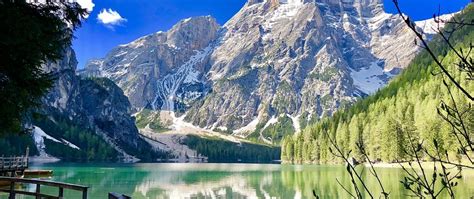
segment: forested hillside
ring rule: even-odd
[[[188,135],[183,144],[194,150],[198,153],[207,157],[207,162],[235,162],[258,163],[268,163],[273,161],[278,160],[280,152],[280,148],[270,146],[246,143],[245,142],[239,143],[235,143],[228,141],[220,139],[210,138],[212,137],[204,138],[192,135]],[[192,155],[191,153],[186,155]]]
[[[428,140],[427,145],[429,151],[435,147],[429,145],[433,139],[437,140],[441,148],[446,149],[455,155],[458,145],[457,140],[450,134],[451,128],[438,114],[437,110],[442,100],[451,103],[447,88],[443,84],[439,69],[427,52],[421,52],[411,63],[409,67],[397,77],[391,81],[389,85],[373,95],[361,100],[351,107],[337,112],[330,118],[326,118],[315,124],[307,126],[303,132],[291,137],[286,137],[282,142],[282,160],[286,162],[304,163],[324,163],[336,161],[329,151],[330,144],[328,136],[335,138],[340,147],[346,152],[352,150],[352,154],[357,159],[363,159],[355,144],[361,140],[372,159],[379,160],[386,162],[392,162],[396,160],[403,160],[405,155],[403,150],[408,144],[407,134],[420,140]],[[430,44],[435,54],[442,58],[443,62],[449,69],[470,93],[474,92],[474,84],[466,80],[462,73],[455,68],[454,63],[456,57],[440,37],[435,37]],[[456,45],[456,49],[462,49],[467,50],[474,40],[474,27],[466,26],[452,35],[451,42]],[[463,95],[447,81],[461,110],[467,110],[468,103]],[[474,20],[474,6],[469,6],[456,18],[461,18],[468,23]],[[474,132],[474,112],[469,108],[470,112],[466,114],[468,132]],[[450,28],[449,24],[446,28]]]

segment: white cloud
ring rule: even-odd
[[[87,9],[88,12],[92,12],[93,8],[96,5],[91,1],[93,0],[77,0],[76,2],[83,8]]]
[[[97,18],[99,22],[100,23],[104,24],[107,28],[114,29],[114,26],[120,25],[128,20],[124,18],[118,13],[119,12],[113,10],[109,8],[110,9],[102,9],[98,15]]]

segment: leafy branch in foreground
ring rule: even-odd
[[[70,47],[73,37],[73,31],[81,25],[81,21],[85,16],[87,12],[76,3],[68,3],[65,1],[48,1],[34,4],[28,3],[24,0],[0,0],[0,113],[0,135],[11,134],[15,134],[28,131],[25,125],[31,112],[39,106],[41,98],[45,93],[51,87],[54,80],[54,75],[42,69],[42,65],[48,62],[53,62],[61,58],[65,49]]]
[[[428,42],[425,38],[423,31],[419,31],[419,30],[415,23],[411,20],[409,16],[404,15],[399,5],[398,0],[393,0],[393,2],[399,14],[399,15],[416,36],[418,40],[422,43],[422,48],[427,51],[432,58],[434,62],[438,65],[442,72],[464,95],[472,101],[474,101],[474,98],[458,80],[456,80],[453,74],[447,68],[438,57],[433,50],[429,47]],[[465,26],[470,25],[461,21],[453,20],[458,23],[452,23],[456,25],[456,26],[448,28],[445,32],[440,24],[444,22],[442,21],[438,15],[434,15],[434,19],[437,24],[437,29],[435,30],[449,47],[449,48],[455,52],[459,59],[458,66],[466,72],[471,78],[474,71],[473,62],[472,58],[469,58],[471,52],[473,47],[472,42],[469,49],[466,54],[461,50],[457,50],[450,40],[451,35],[456,31]]]

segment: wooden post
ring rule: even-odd
[[[27,147],[26,150],[25,158],[26,160],[25,159],[26,163],[26,168],[28,168],[29,161],[28,163],[29,155],[29,147]]]
[[[41,185],[40,184],[36,184],[36,192],[37,196],[36,194],[36,199],[41,199],[40,195],[41,191],[41,186],[40,188]]]
[[[87,188],[83,191],[83,195],[82,199],[87,199],[87,193],[88,189]]]
[[[10,183],[10,189],[0,189],[0,192],[4,192],[8,194],[9,193],[8,199],[15,199],[17,195],[26,195],[33,196],[34,199],[51,198],[64,199],[64,189],[68,189],[82,192],[82,198],[87,199],[88,197],[87,192],[89,187],[77,185],[72,184],[49,181],[29,179],[20,178],[0,177],[0,180]],[[59,192],[58,195],[49,195],[41,192],[41,185],[55,187],[59,188]],[[30,184],[36,186],[36,190],[32,191],[15,190],[16,183],[26,184]]]
[[[58,197],[61,199],[63,199],[63,198],[64,192],[63,194],[64,190],[63,192],[63,187],[61,187],[60,186],[59,191]]]
[[[15,199],[15,183],[16,182],[12,181],[10,183],[10,190],[9,199]]]
[[[18,160],[18,164],[17,168],[19,168],[19,169],[24,167],[24,157],[26,156],[21,156]]]

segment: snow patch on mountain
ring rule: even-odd
[[[61,143],[67,146],[75,149],[80,150],[80,148],[75,145],[64,139],[59,140],[47,134],[40,128],[36,126],[33,126],[33,139],[34,141],[39,154],[37,157],[32,157],[32,160],[38,162],[55,162],[61,160],[57,158],[46,153],[45,148],[46,150],[46,145],[44,141],[45,139],[52,140],[52,141],[57,143]]]
[[[286,1],[280,1],[281,4],[273,14],[272,19],[271,17],[270,21],[275,21],[279,20],[283,18],[292,17],[296,15],[300,9],[303,4],[301,1],[295,0],[290,0]]]
[[[286,115],[292,120],[293,126],[295,130],[295,133],[299,133],[301,130],[300,122],[299,119],[301,115],[300,115],[293,117],[292,115],[288,114]]]
[[[442,29],[445,25],[447,23],[443,23],[447,21],[448,21],[455,15],[459,13],[460,12],[456,12],[456,13],[445,14],[440,16],[435,19],[432,18],[425,20],[415,22],[416,26],[421,28],[423,32],[424,33],[433,35],[438,33],[438,29]],[[436,21],[437,20],[439,20],[439,23]]]
[[[198,78],[200,74],[194,67],[196,64],[201,62],[211,53],[213,48],[210,44],[209,46],[200,51],[196,51],[196,54],[190,57],[188,61],[178,68],[177,72],[166,75],[165,77],[158,81],[158,85],[157,92],[155,99],[151,105],[152,105],[153,110],[162,110],[175,111],[174,103],[176,98],[176,93],[183,83],[188,83],[199,82]],[[162,107],[158,107],[157,103],[159,99],[165,99]]]
[[[383,23],[390,19],[390,18],[394,16],[393,14],[385,13],[380,13],[382,14],[374,15],[376,16],[370,18],[366,18],[366,19],[369,23],[369,26],[368,26],[371,31],[373,31],[382,27]]]
[[[272,116],[267,122],[262,129],[262,131],[267,128],[271,125],[272,125],[278,122],[278,117]]]
[[[357,71],[358,70],[350,69],[352,73],[350,73],[353,80],[354,84],[358,89],[367,94],[371,94],[375,93],[375,92],[386,84],[386,80],[385,82],[382,77],[390,75],[389,73],[385,72],[383,68],[379,66],[377,62],[372,62],[369,66],[361,69]]]
[[[38,150],[40,153],[43,152],[46,147],[44,140],[45,139],[51,140],[58,143],[61,143],[71,148],[73,148],[79,150],[81,149],[79,147],[64,139],[61,139],[61,141],[47,134],[40,128],[36,126],[34,126],[33,130],[33,134],[34,140]]]
[[[119,46],[122,47],[126,47],[135,48],[133,49],[139,48],[145,45],[146,40],[145,38],[147,37],[142,37],[130,43],[126,44],[123,44]]]
[[[273,28],[273,24],[284,19],[290,18],[296,16],[301,8],[303,7],[303,3],[297,0],[291,1],[293,0],[289,0],[289,2],[287,1],[280,1],[281,5],[279,5],[277,9],[275,11],[268,14],[264,17],[265,21],[262,23],[262,27],[265,29],[265,33],[262,38],[264,40],[268,40],[272,37],[271,30]]]
[[[252,132],[255,131],[256,128],[259,123],[259,120],[257,116],[256,118],[249,123],[245,126],[236,130],[233,131],[233,135],[236,136],[241,137],[245,137],[247,134]]]
[[[172,118],[173,124],[169,127],[173,130],[164,133],[185,134],[183,135],[189,134],[193,134],[208,137],[216,137],[236,143],[240,143],[244,140],[242,140],[234,136],[222,134],[214,131],[196,126],[188,122],[184,121],[185,116],[187,115],[182,115],[181,117],[177,117],[175,116],[175,112],[165,111],[160,111],[163,113],[168,114]]]

